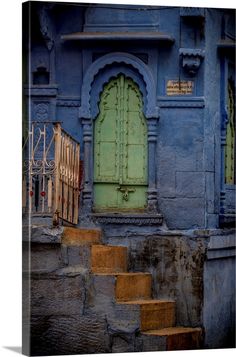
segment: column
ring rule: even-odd
[[[91,212],[92,206],[92,171],[93,173],[92,166],[92,120],[89,118],[83,118],[82,121],[83,131],[84,153],[84,188],[82,194],[84,212],[89,213]]]
[[[148,207],[148,211],[153,212],[157,212],[157,197],[156,176],[156,169],[157,171],[156,162],[156,154],[157,132],[157,118],[149,118],[151,119],[147,119],[148,133],[148,188],[147,195]]]

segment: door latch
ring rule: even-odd
[[[135,192],[135,189],[131,188],[123,187],[123,188],[119,186],[119,187],[116,189],[122,193],[122,196],[123,200],[128,201],[129,197],[129,193],[134,192]]]

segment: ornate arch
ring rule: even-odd
[[[105,86],[112,78],[116,78],[120,74],[124,74],[127,78],[131,78],[138,86],[141,93],[142,93],[143,106],[143,110],[144,116],[146,111],[146,87],[140,74],[132,68],[121,64],[120,64],[113,67],[113,66],[109,68],[105,68],[105,70],[100,71],[94,80],[93,85],[91,90],[90,101],[90,107],[92,119],[96,118],[99,112],[99,108],[100,96],[103,91]]]
[[[96,116],[97,112],[97,104],[101,90],[109,79],[122,73],[133,79],[137,84],[143,96],[144,111],[144,115],[147,120],[148,134],[148,188],[147,192],[148,202],[148,212],[157,213],[157,198],[156,175],[156,150],[157,128],[157,120],[159,117],[159,111],[156,105],[156,85],[151,71],[148,66],[135,56],[130,54],[117,52],[105,55],[93,62],[90,66],[85,74],[82,85],[81,104],[79,111],[79,115],[82,121],[83,130],[84,152],[84,178],[83,201],[83,207],[85,215],[91,213],[93,205],[93,120]]]
[[[146,88],[146,106],[144,114],[147,119],[152,118],[159,118],[158,109],[156,105],[156,87],[154,79],[151,71],[145,63],[144,63],[138,58],[133,55],[125,53],[119,52],[108,54],[98,59],[90,65],[84,77],[82,86],[81,105],[79,113],[80,117],[90,119],[92,118],[91,103],[91,93],[92,87],[96,77],[100,71],[104,70],[108,66],[114,64],[124,64],[129,66],[134,69],[139,73],[142,78]]]

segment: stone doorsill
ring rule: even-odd
[[[91,216],[94,221],[101,224],[126,224],[142,226],[143,225],[158,225],[158,226],[162,225],[163,221],[163,217],[161,214],[157,213],[153,214],[154,213],[93,213]]]

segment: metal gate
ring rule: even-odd
[[[28,135],[23,147],[23,156],[24,160],[23,165],[22,196],[22,200],[23,212],[30,215],[47,216],[52,216],[54,224],[58,224],[60,218],[73,224],[78,224],[78,217],[80,186],[80,144],[75,140],[62,128],[60,123],[42,122],[32,122]]]

